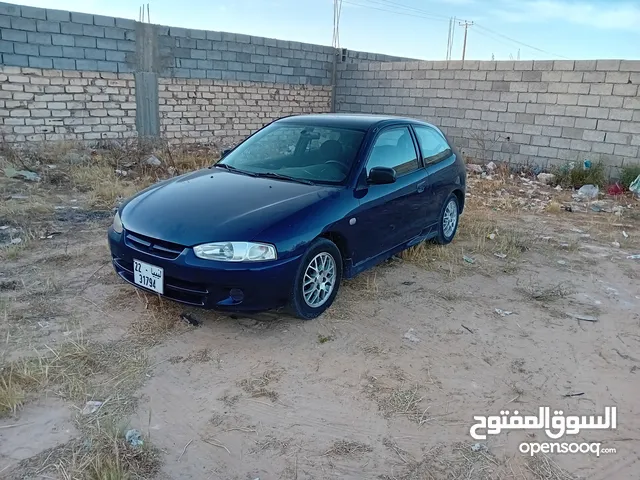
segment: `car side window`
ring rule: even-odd
[[[401,127],[385,130],[377,137],[370,153],[366,169],[367,177],[373,167],[387,167],[392,168],[396,171],[396,175],[400,176],[418,169],[419,166],[416,149],[408,127]]]
[[[414,126],[414,128],[423,157],[425,164],[434,163],[450,156],[451,150],[446,140],[437,132],[433,129],[422,126]]]

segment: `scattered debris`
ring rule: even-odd
[[[16,238],[11,239],[10,244],[15,245],[22,243],[22,239],[20,237],[16,237]]]
[[[159,159],[154,155],[152,155],[144,162],[148,165],[156,167],[161,166],[162,163],[160,159]]]
[[[584,392],[579,392],[581,393],[572,393],[563,395],[563,397],[573,397],[580,396],[584,395]]]
[[[555,188],[555,190],[560,191],[564,190],[563,189],[561,185],[557,185]]]
[[[550,185],[551,184],[555,181],[556,177],[554,174],[548,173],[539,173],[537,177],[538,181],[546,185]]]
[[[556,262],[560,265],[566,265],[567,262],[564,260],[559,260]]]
[[[496,234],[495,233],[491,233],[487,235],[487,238],[491,240],[494,240],[496,238]]]
[[[409,286],[414,284],[416,282],[412,281],[405,281],[401,283],[403,284],[401,285]]]
[[[462,324],[461,325],[462,327],[470,333],[472,334],[474,333],[471,329],[466,326]]]
[[[597,198],[599,193],[599,189],[597,186],[590,184],[586,184],[588,185],[583,185],[577,192],[578,197],[590,199],[591,198]]]
[[[511,311],[507,311],[497,308],[495,309],[495,313],[496,313],[502,317],[505,317],[512,314],[514,313]]]
[[[415,330],[411,327],[402,337],[414,343],[418,343],[421,341],[415,334]]]
[[[129,174],[128,173],[126,170],[116,169],[115,170],[116,175],[122,176],[125,177]]]
[[[497,168],[496,164],[492,161],[487,164],[486,164],[485,168],[489,171],[491,172],[495,170]]]
[[[629,236],[626,231],[623,230],[622,232],[623,236],[625,239],[628,238],[629,238]]]
[[[480,174],[483,173],[483,170],[481,166],[476,164],[467,164],[466,167],[467,171],[472,173],[476,173]]]
[[[99,401],[87,401],[83,409],[82,410],[82,415],[87,415],[95,413],[103,404],[103,402]]]
[[[631,255],[627,256],[627,259],[640,259],[640,254],[633,254],[635,255]]]
[[[465,255],[464,254],[463,259],[466,263],[473,264],[475,263],[475,259],[474,259],[471,257]]]
[[[498,257],[496,258],[505,259],[507,256],[507,254],[501,253],[496,253],[498,252],[494,253],[494,256]]]
[[[593,322],[598,322],[598,319],[592,316],[576,314],[577,313],[568,313],[569,316],[578,320]]]
[[[477,443],[471,446],[471,450],[474,452],[487,451],[487,447],[485,444]]]
[[[625,192],[624,191],[622,187],[618,182],[607,187],[607,194],[613,196],[621,195]]]
[[[614,248],[620,248],[620,246],[621,246],[619,242],[615,241],[611,243]]]
[[[66,163],[71,164],[86,164],[90,162],[90,156],[86,153],[80,153],[71,151],[64,155],[61,160]]]
[[[331,335],[327,335],[327,336],[320,334],[318,334],[318,343],[323,344],[328,342],[334,340],[334,337]]]
[[[37,173],[26,170],[17,170],[12,167],[6,167],[4,170],[5,176],[9,178],[19,178],[30,181],[39,182],[41,179]]]
[[[135,447],[140,446],[142,446],[144,442],[143,442],[142,438],[141,433],[139,430],[135,429],[131,429],[126,432],[125,437],[126,441],[131,445]]]
[[[5,281],[0,281],[0,291],[15,290],[19,287],[19,282],[15,280],[7,280]]]
[[[191,325],[196,327],[200,326],[202,322],[194,317],[194,316],[188,313],[182,313],[180,316],[181,320],[182,320]]]
[[[636,195],[636,197],[640,198],[640,175],[638,175],[634,181],[630,184],[629,189],[632,192]]]

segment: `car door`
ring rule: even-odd
[[[420,162],[413,135],[408,125],[400,125],[383,128],[377,135],[371,146],[364,168],[363,179],[367,178],[371,168],[379,166],[393,168],[396,173],[396,181],[390,184],[376,185],[365,184],[360,186],[360,205],[355,215],[356,225],[355,233],[358,237],[358,251],[354,252],[354,264],[364,262],[411,239],[420,233],[421,223],[416,217],[419,213],[420,202],[419,197],[426,189],[426,176]]]
[[[452,182],[452,177],[451,167],[455,161],[455,156],[446,139],[437,129],[424,125],[413,125],[428,182],[428,195],[421,198],[425,201],[422,207],[429,224],[437,223],[443,204],[449,192],[449,187]]]

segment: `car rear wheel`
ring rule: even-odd
[[[436,243],[442,244],[442,245],[450,243],[453,239],[458,228],[459,216],[459,203],[455,194],[451,194],[446,200],[443,205],[439,219],[438,231],[438,235],[435,239]]]
[[[313,242],[302,259],[298,268],[292,289],[290,306],[293,314],[302,319],[308,320],[315,318],[324,312],[333,303],[339,288],[342,276],[342,260],[340,252],[334,243],[324,238],[319,238]]]

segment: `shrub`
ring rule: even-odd
[[[607,181],[604,164],[600,162],[593,164],[586,170],[580,162],[572,168],[570,163],[554,168],[552,172],[556,177],[555,182],[563,187],[579,188],[584,185],[591,184],[601,187],[605,185]]]
[[[632,165],[626,166],[622,168],[620,182],[624,187],[628,189],[631,184],[640,174],[640,164],[638,165]]]

